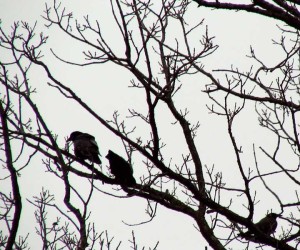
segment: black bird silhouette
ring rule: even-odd
[[[101,164],[101,161],[99,157],[99,149],[97,144],[95,140],[95,137],[87,133],[83,133],[78,131],[73,131],[67,141],[72,141],[74,145],[74,150],[75,156],[83,160],[89,159],[88,160],[97,164]]]
[[[105,157],[109,160],[111,173],[115,176],[115,179],[119,182],[121,186],[123,185],[128,186],[132,186],[136,184],[136,181],[133,176],[133,169],[131,165],[124,159],[120,156],[113,152],[114,151],[109,150],[107,156]]]
[[[265,216],[265,217],[255,224],[257,228],[258,229],[263,233],[269,235],[270,235],[275,232],[277,225],[277,218],[281,215],[274,213],[270,213]],[[250,231],[246,231],[248,232],[242,233],[238,236],[246,237],[249,237],[255,234]]]

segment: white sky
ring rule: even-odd
[[[42,31],[50,36],[45,58],[55,76],[77,92],[93,109],[106,119],[111,119],[114,110],[119,110],[122,118],[126,118],[128,108],[137,107],[142,111],[144,94],[140,91],[126,88],[130,83],[131,76],[122,69],[109,64],[88,67],[84,68],[62,64],[49,53],[49,47],[53,48],[56,53],[66,59],[75,60],[81,58],[82,45],[73,42],[60,33],[52,29],[48,30],[43,26],[44,22],[41,17],[45,4],[39,0],[0,0],[0,16],[3,26],[8,31],[13,21],[24,20],[32,24],[38,19],[37,32]],[[144,213],[145,201],[137,198],[127,199],[119,199],[98,193],[94,197],[90,207],[96,222],[98,231],[108,230],[110,235],[115,237],[116,241],[123,240],[122,249],[129,249],[127,240],[131,238],[131,230],[135,230],[136,235],[139,245],[153,247],[156,241],[160,241],[158,249],[171,249],[175,250],[188,249],[192,250],[201,249],[208,245],[194,227],[194,222],[188,217],[161,207],[158,210],[158,216],[150,223],[136,227],[128,227],[121,222],[137,223],[147,219]],[[189,20],[194,21],[204,18],[210,34],[216,36],[215,41],[220,47],[215,54],[204,60],[207,69],[228,68],[232,65],[241,67],[246,70],[253,62],[244,55],[249,54],[250,44],[254,47],[256,52],[272,67],[282,55],[273,44],[271,39],[280,39],[280,33],[276,27],[277,21],[242,12],[237,13],[233,12],[213,11],[203,8],[196,8],[196,4],[191,4],[194,8],[190,13]],[[63,99],[56,90],[46,87],[45,75],[37,68],[31,80],[38,90],[35,100],[40,106],[40,111],[47,113],[46,118],[51,130],[58,134],[60,143],[64,148],[64,139],[74,130],[84,131],[94,135],[98,141],[103,162],[107,166],[107,162],[104,157],[109,148],[125,156],[121,142],[89,115],[79,108],[71,101]],[[228,138],[224,133],[226,126],[225,122],[219,117],[208,115],[205,106],[209,99],[200,92],[205,83],[199,81],[196,75],[187,79],[177,102],[180,107],[188,107],[191,111],[190,119],[194,122],[200,120],[201,126],[198,133],[198,148],[204,163],[211,167],[214,163],[217,169],[222,170],[224,179],[230,183],[234,175],[232,168],[234,158]],[[34,233],[33,214],[29,214],[26,209],[29,205],[25,199],[39,194],[42,185],[58,195],[56,201],[61,199],[59,188],[61,184],[44,172],[40,159],[35,159],[35,164],[25,169],[20,179],[24,204],[21,231],[30,233],[29,240],[32,249],[39,249],[39,243],[34,240]],[[118,46],[118,40],[111,24],[111,16],[107,1],[102,0],[80,1],[76,0],[65,3],[68,9],[81,21],[83,14],[89,14],[91,19],[98,18],[109,38],[114,42],[113,46]],[[258,127],[256,118],[249,120],[249,113],[243,113],[236,129],[240,131],[239,139],[244,143],[245,157],[249,157],[249,167],[253,167],[252,144],[254,140],[260,145],[269,145],[273,149],[275,145],[274,138],[267,132],[265,137],[261,136],[253,137],[262,131]],[[182,138],[178,137],[174,143],[175,129],[170,129],[170,120],[166,120],[165,115],[161,113],[161,123],[166,132],[164,139],[168,144],[166,155],[176,160],[185,149]],[[271,197],[267,202],[262,202],[257,205],[260,213],[254,214],[257,220],[266,214],[267,210],[273,209],[278,212],[279,207]],[[142,163],[137,161],[134,166],[136,179],[144,171],[137,166]],[[83,187],[82,179],[74,176],[74,182]],[[258,194],[259,198],[270,197],[270,194]],[[137,133],[143,133],[143,127],[137,127]],[[233,206],[240,207],[238,198]],[[233,181],[232,185],[239,185],[238,181]],[[136,123],[128,122],[132,127]],[[240,213],[246,215],[245,210]],[[53,1],[48,1],[50,6]]]

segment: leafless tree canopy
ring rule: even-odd
[[[46,23],[45,32],[39,34],[36,24],[32,26],[25,22],[15,22],[9,31],[0,26],[0,114],[1,180],[9,189],[0,189],[0,246],[6,249],[29,249],[28,235],[19,235],[19,226],[27,212],[24,208],[24,202],[29,203],[35,208],[36,232],[41,240],[42,249],[120,249],[121,243],[111,237],[107,231],[97,232],[89,215],[95,211],[89,205],[97,192],[104,192],[108,195],[130,199],[136,196],[147,201],[146,212],[150,222],[156,216],[157,206],[163,206],[192,218],[199,233],[199,245],[202,236],[212,249],[298,249],[300,236],[299,165],[300,152],[298,112],[300,108],[299,53],[300,1],[263,0],[243,1],[179,1],[174,0],[150,1],[137,0],[129,1],[111,0],[111,11],[117,45],[113,44],[105,31],[106,23],[87,17],[76,17],[58,1],[46,5],[43,18]],[[81,110],[98,122],[99,129],[110,131],[123,145],[129,162],[133,167],[137,184],[132,186],[120,186],[105,164],[100,167],[77,158],[67,143],[63,146],[59,142],[68,136],[52,129],[43,110],[35,100],[39,93],[32,82],[37,74],[44,75],[46,80],[40,81],[39,85],[55,91],[56,95],[72,102],[75,110]],[[270,66],[256,54],[254,46],[246,57],[252,59],[252,67],[245,69],[237,64],[225,69],[207,67],[205,61],[219,49],[214,38],[204,20],[190,18],[190,12],[197,13],[197,2],[199,9],[206,7],[218,9],[247,11],[268,17],[281,21],[278,27],[283,35],[280,40],[274,40],[274,46],[282,57]],[[100,68],[108,64],[131,74],[132,81],[121,83],[143,97],[143,109],[137,106],[129,109],[125,115],[115,111],[109,118],[97,111],[73,87],[55,72],[48,62],[46,50],[48,38],[45,34],[52,29],[56,29],[81,46],[83,54],[82,60],[71,59],[51,48],[51,56],[68,66]],[[63,186],[63,206],[58,204],[51,190],[41,190],[33,197],[22,197],[21,174],[31,169],[36,158],[41,158],[45,175],[54,176]],[[201,140],[204,132],[202,125],[208,117],[215,119],[223,130],[224,137],[229,142],[222,152],[213,152],[216,164],[207,163],[201,149],[211,142]],[[262,135],[251,134],[250,147],[243,144],[241,135],[248,130],[242,126],[246,123],[258,125],[265,140],[272,141],[268,146],[257,143],[257,137]],[[189,108],[182,94],[187,85],[201,101],[203,106]],[[257,222],[271,212],[278,214],[276,233],[271,233],[274,229]],[[88,195],[82,193],[72,176],[76,176],[89,183]],[[230,155],[233,159],[231,166],[221,164],[217,160],[221,154]],[[50,209],[56,211],[57,221],[50,223],[46,215]],[[138,249],[134,233],[130,242],[133,249]],[[268,199],[275,200],[276,207],[269,205]],[[103,84],[95,87],[102,91],[107,87]],[[172,150],[172,144],[178,144],[178,152]],[[174,132],[172,142],[168,141],[167,136]],[[158,242],[149,249],[158,249]],[[206,118],[201,114],[205,107]],[[107,153],[101,152],[103,158]]]

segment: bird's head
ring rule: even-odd
[[[275,219],[279,217],[281,215],[274,213],[269,213],[267,216],[267,217]]]
[[[114,155],[114,152],[110,150],[109,150],[107,155],[106,156],[107,159],[109,159],[113,156],[111,155]]]
[[[71,133],[69,138],[67,139],[68,143],[69,141],[73,141],[76,140],[77,137],[83,134],[83,133],[79,131],[75,131]]]

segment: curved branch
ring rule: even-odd
[[[202,6],[211,8],[220,9],[231,10],[240,11],[238,10],[254,13],[279,20],[280,20],[292,27],[298,30],[300,26],[299,13],[297,9],[292,6],[285,3],[287,1],[280,0],[274,1],[279,5],[272,4],[267,1],[263,0],[253,0],[253,4],[234,3],[222,2],[215,0],[211,1],[203,0],[192,0],[198,4],[198,7]],[[290,1],[293,2],[295,1]]]

